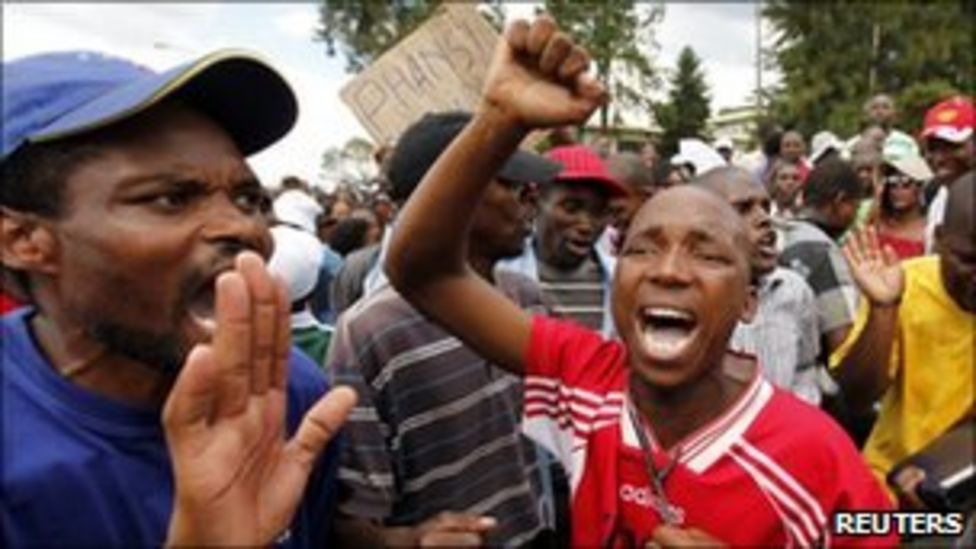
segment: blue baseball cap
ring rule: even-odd
[[[34,55],[3,64],[2,79],[2,160],[26,143],[44,143],[88,133],[124,120],[147,110],[165,99],[177,97],[208,115],[232,137],[244,155],[250,155],[274,143],[291,129],[297,117],[297,101],[293,92],[283,77],[271,66],[253,54],[238,50],[221,50],[159,74],[130,61],[94,52],[63,52]]]

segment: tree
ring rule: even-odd
[[[920,3],[899,1],[866,3],[806,2],[792,0],[771,0],[764,5],[762,13],[776,31],[772,55],[783,76],[781,87],[773,94],[773,116],[809,135],[825,128],[841,135],[856,133],[861,128],[863,104],[871,95],[884,92],[893,96],[902,114],[899,125],[908,132],[918,130],[924,110],[936,100],[954,92],[972,95],[974,91],[973,73],[975,44],[972,28],[974,2],[964,0]]]
[[[328,149],[323,153],[321,167],[324,173],[328,175],[330,179],[336,179],[355,189],[368,190],[375,182],[378,170],[373,158],[374,147],[372,143],[365,139],[355,137],[350,139],[341,147],[333,147]]]
[[[678,148],[678,143],[681,138],[702,137],[710,114],[710,97],[700,60],[692,48],[687,46],[680,52],[677,62],[677,67],[669,83],[668,101],[655,105],[655,114],[662,129],[661,148],[666,155],[674,154]]]
[[[322,0],[319,10],[319,26],[316,30],[316,37],[325,44],[327,54],[332,57],[341,51],[346,60],[346,72],[359,72],[406,36],[430,16],[444,0]],[[482,2],[485,8],[480,11],[496,28],[500,28],[503,20],[500,6],[501,0]]]
[[[600,130],[605,133],[612,117],[618,123],[622,109],[633,109],[650,113],[653,105],[648,92],[658,87],[659,81],[648,53],[656,48],[654,37],[654,24],[663,19],[664,9],[660,3],[639,3],[632,0],[605,0],[601,2],[583,2],[568,0],[545,0],[545,11],[552,15],[562,29],[587,48],[592,58],[597,77],[608,85],[613,102],[600,109]]]

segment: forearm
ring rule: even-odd
[[[497,526],[497,522],[493,517],[445,511],[414,526],[387,527],[369,520],[343,516],[336,520],[337,545],[344,547],[414,547],[441,546],[453,547],[484,546],[484,535]]]
[[[385,265],[386,272],[394,286],[404,294],[409,294],[426,284],[435,282],[440,277],[461,274],[466,268],[465,260],[467,235],[474,212],[486,187],[527,133],[514,119],[505,115],[502,110],[487,104],[477,112],[472,120],[430,169],[400,215]]]
[[[253,546],[261,544],[254,541],[263,538],[255,530],[255,524],[251,521],[244,521],[249,523],[246,527],[242,526],[232,517],[222,516],[218,517],[194,506],[179,503],[178,497],[171,515],[164,547],[170,549],[193,547],[216,546]],[[271,542],[269,538],[267,545]]]
[[[370,520],[342,515],[336,518],[334,528],[337,546],[344,547],[411,547],[417,544],[414,528],[404,527],[386,527],[376,522]]]
[[[835,370],[838,381],[846,394],[855,399],[852,404],[861,409],[867,409],[883,395],[889,384],[888,370],[898,317],[898,305],[881,307],[871,304],[867,320],[859,336]]]

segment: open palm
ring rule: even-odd
[[[173,544],[256,546],[270,543],[286,529],[303,494],[309,476],[323,447],[339,428],[356,398],[351,389],[335,389],[309,410],[292,440],[284,439],[290,333],[288,300],[282,287],[270,277],[260,257],[247,253],[238,258],[236,270],[222,275],[217,282],[217,326],[212,345],[199,345],[191,352],[164,408],[163,421],[174,473],[176,491],[168,541]]]
[[[899,260],[890,246],[881,247],[876,230],[873,226],[858,230],[852,234],[843,249],[843,253],[851,268],[852,274],[861,290],[873,304],[891,304],[900,300],[905,286],[905,276]]]

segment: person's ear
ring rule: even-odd
[[[754,320],[758,309],[758,284],[755,282],[750,282],[747,287],[747,293],[740,319],[743,323],[748,324]]]
[[[5,267],[19,271],[51,274],[57,271],[57,241],[50,223],[35,215],[6,208],[0,208],[0,248],[2,248],[2,262]]]
[[[847,192],[841,191],[834,199],[831,204],[830,212],[832,216],[840,216],[844,209],[845,204],[851,201],[851,196]]]

